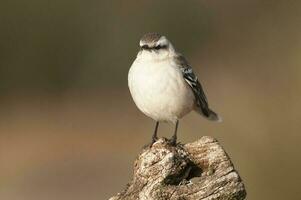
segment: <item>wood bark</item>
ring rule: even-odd
[[[110,200],[243,200],[246,196],[246,191],[242,181],[234,167],[229,157],[219,143],[212,137],[205,136],[194,142],[183,145],[181,143],[174,146],[170,144],[169,139],[161,138],[151,146],[144,148],[137,158],[134,164],[134,172],[132,180],[126,187],[123,192],[119,193],[115,196],[110,198]]]

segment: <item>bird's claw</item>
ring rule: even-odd
[[[177,144],[177,138],[176,137],[172,137],[170,140],[170,144],[173,146],[176,146]]]

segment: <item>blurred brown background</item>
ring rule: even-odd
[[[300,147],[301,91],[301,1],[261,1],[257,0],[203,1],[138,1],[62,0],[58,1],[34,0],[21,1],[3,0],[0,9],[0,200],[7,200],[99,200],[106,199],[122,190],[131,176],[132,162],[143,145],[149,142],[155,124],[134,106],[127,87],[127,72],[137,53],[139,39],[145,32],[158,32],[167,36],[188,59],[201,79],[211,106],[222,115],[224,122],[220,124],[210,122],[193,113],[182,119],[179,129],[179,140],[185,143],[193,141],[204,135],[215,136],[227,150],[246,185],[249,199],[266,200],[301,199]],[[171,137],[173,129],[172,125],[164,125],[158,130],[161,136]]]

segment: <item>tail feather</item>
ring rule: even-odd
[[[207,118],[212,121],[221,122],[222,122],[222,118],[216,113],[214,111],[210,110],[209,115]]]
[[[209,121],[221,122],[223,121],[221,117],[216,113],[210,109],[208,108],[204,109],[206,108],[201,109],[203,108],[197,108],[196,110],[199,114],[203,115],[206,119],[211,120]]]

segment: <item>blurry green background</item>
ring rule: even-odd
[[[266,200],[301,199],[301,157],[300,153],[301,131],[301,1],[278,1],[240,0],[218,1],[207,0],[137,1],[63,0],[57,1],[35,0],[3,0],[0,7],[0,200],[99,200],[106,199],[122,190],[131,177],[132,163],[143,145],[149,142],[155,123],[138,111],[132,100],[127,87],[127,72],[137,53],[139,39],[145,32],[158,32],[167,36],[188,59],[201,80],[207,94],[211,107],[222,115],[224,122],[220,124],[209,122],[192,112],[180,122],[179,140],[184,143],[193,141],[204,135],[210,135],[217,138],[228,152],[246,185],[249,199]],[[159,130],[160,136],[171,137],[173,129],[172,125],[162,125]]]

